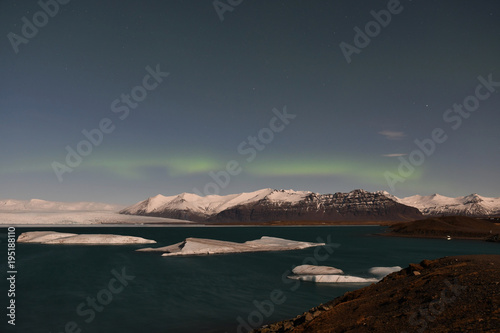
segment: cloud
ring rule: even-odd
[[[386,139],[391,140],[400,140],[407,136],[406,135],[404,132],[398,131],[382,131],[377,133],[380,134],[386,137]]]
[[[402,153],[395,153],[391,154],[385,154],[381,156],[388,157],[398,157],[405,156],[408,154]]]

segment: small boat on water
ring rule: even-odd
[[[446,238],[448,241],[451,240],[451,236],[449,235],[447,235]]]

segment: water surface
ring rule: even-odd
[[[240,242],[270,236],[310,242],[328,241],[340,245],[330,255],[325,248],[278,252],[231,254],[211,256],[183,257],[162,257],[158,254],[134,252],[135,249],[150,245],[98,246],[44,245],[36,244],[17,244],[17,290],[16,294],[17,314],[15,331],[2,322],[6,332],[65,332],[66,323],[74,322],[82,332],[148,332],[152,333],[181,332],[236,332],[239,325],[241,332],[246,332],[241,323],[267,323],[296,316],[312,307],[360,287],[359,285],[321,285],[284,279],[294,266],[316,261],[320,264],[341,268],[346,274],[369,277],[368,269],[374,266],[406,266],[412,262],[452,255],[471,254],[500,254],[499,244],[476,241],[384,237],[373,235],[385,229],[378,226],[260,227],[139,227],[17,228],[17,232],[40,230],[80,233],[108,233],[137,236],[156,240],[160,247],[179,242],[188,237],[198,237]],[[123,270],[131,278],[124,287],[115,281],[111,286],[115,292],[110,292],[110,281],[115,277],[111,270],[121,274]],[[98,305],[95,310],[87,304],[89,297],[95,299],[99,297],[106,305]],[[2,280],[2,290],[8,290],[6,283]],[[1,270],[8,271],[3,260]]]

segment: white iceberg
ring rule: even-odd
[[[366,278],[354,276],[347,275],[343,275],[344,273],[342,270],[334,267],[326,266],[306,265],[302,265],[294,268],[292,271],[294,274],[287,277],[291,279],[310,282],[321,283],[370,283],[377,282],[380,280],[376,278]]]
[[[373,267],[369,269],[369,273],[377,276],[382,278],[394,272],[400,271],[403,268],[399,266],[394,266],[392,267]]]
[[[274,251],[281,251],[303,249],[311,247],[322,246],[326,243],[315,243],[290,240],[279,238],[263,236],[261,239],[249,241],[243,243],[197,238],[187,238],[185,241],[168,246],[157,248],[147,248],[139,249],[136,251],[153,252],[164,252],[162,256],[175,256],[198,255],[224,254],[231,253],[255,252]]]
[[[27,232],[23,233],[18,237],[17,242],[22,243],[44,243],[61,238],[66,237],[72,237],[78,235],[71,233],[63,233],[47,231],[40,231],[36,232]]]
[[[334,267],[326,266],[305,265],[301,265],[296,267],[291,271],[295,274],[298,275],[325,275],[340,274],[344,274],[344,272],[340,269]]]
[[[17,243],[30,243],[53,244],[80,245],[114,245],[137,244],[147,244],[156,243],[156,241],[138,237],[107,234],[83,234],[63,233],[51,231],[35,231],[31,232],[26,232],[21,234],[18,238]]]
[[[353,276],[346,275],[328,274],[320,274],[318,275],[296,275],[288,276],[289,279],[299,280],[303,281],[319,283],[369,283],[378,282],[379,280],[375,278],[365,278]]]

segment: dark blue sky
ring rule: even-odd
[[[372,191],[385,189],[398,196],[438,193],[455,197],[476,192],[485,196],[500,196],[500,136],[499,132],[500,108],[500,50],[500,3],[495,0],[398,1],[243,1],[222,14],[222,22],[211,1],[74,1],[54,7],[55,0],[45,0],[50,18],[36,1],[4,0],[0,2],[0,30],[3,40],[0,47],[0,198],[61,200],[66,201],[87,200],[129,204],[159,193],[169,195],[184,192],[227,194],[269,187],[330,193],[361,188]],[[339,44],[344,42],[355,48],[355,26],[364,31],[368,23],[369,42],[359,39],[357,50],[347,61]],[[392,11],[390,22],[381,26],[370,12],[375,10],[386,22],[388,9]],[[82,133],[85,129],[93,134],[94,144]],[[109,132],[96,135],[99,125]],[[422,148],[415,143],[416,139],[428,144]],[[468,109],[452,108],[465,102]],[[232,175],[223,172],[229,162]],[[67,159],[68,149],[78,155]]]

